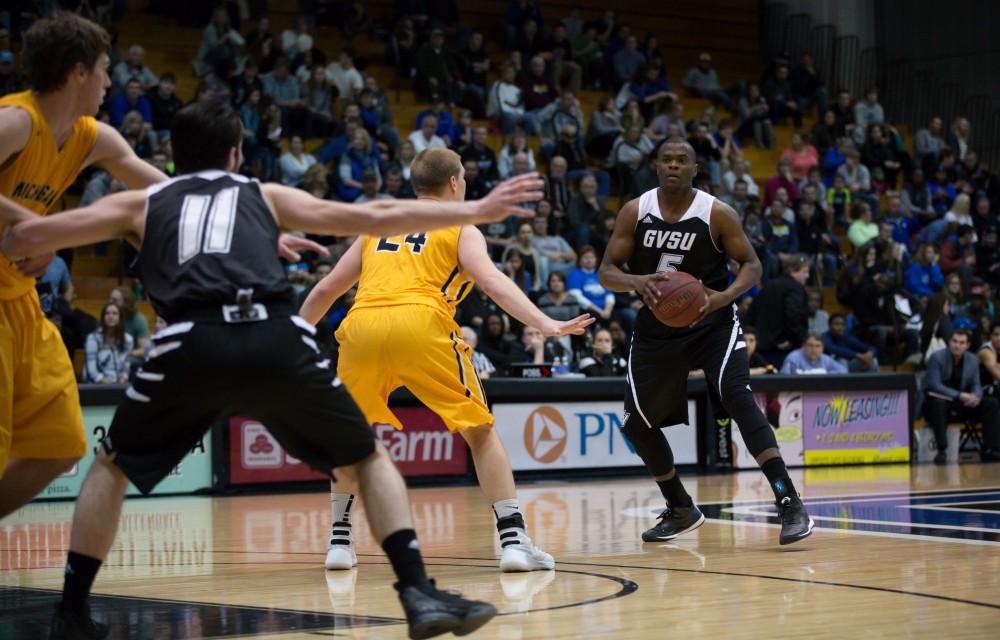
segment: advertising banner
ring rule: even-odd
[[[394,413],[404,425],[404,431],[398,431],[388,425],[376,425],[375,432],[404,476],[460,475],[468,472],[467,444],[460,435],[450,433],[437,415],[424,407],[393,408]],[[277,441],[260,422],[233,416],[229,426],[230,450],[230,484],[239,484],[323,480],[326,476],[313,470],[281,448]]]
[[[496,429],[504,444],[514,470],[562,470],[566,469],[638,467],[643,464],[621,432],[622,422],[622,403],[614,401],[600,402],[556,403],[528,403],[494,404],[493,411],[496,418]],[[696,402],[689,400],[689,423],[668,428],[666,432],[678,464],[692,464],[698,462],[696,433],[697,415]]]
[[[887,462],[907,462],[910,458],[909,433],[909,410],[906,391],[902,390],[884,391],[842,392],[834,394],[805,393],[803,404],[803,439],[806,465]]]
[[[83,406],[82,411],[88,447],[85,455],[71,470],[54,480],[38,497],[45,498],[76,497],[101,441],[106,436],[115,412],[116,406]],[[212,486],[211,444],[210,439],[206,434],[183,461],[153,490],[153,494],[190,493]],[[133,485],[129,484],[128,495],[135,495],[140,492]]]
[[[829,465],[883,462],[908,462],[910,458],[909,435],[909,409],[906,390],[901,390],[784,392],[754,393],[755,400],[767,417],[773,429],[784,459],[789,466]],[[732,436],[734,468],[758,468],[757,463],[746,449],[741,434]]]

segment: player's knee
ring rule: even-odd
[[[744,442],[751,455],[755,458],[768,449],[777,449],[778,445],[772,428],[761,415],[760,419],[752,422],[741,422],[737,419]],[[744,428],[744,424],[749,426]]]
[[[674,457],[662,430],[649,428],[644,426],[626,430],[624,434],[631,444],[637,455],[642,459],[648,470],[654,477],[668,474],[674,467]]]
[[[491,440],[498,438],[492,425],[487,424],[463,429],[459,432],[472,451],[476,451]]]

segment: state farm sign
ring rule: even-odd
[[[384,444],[403,476],[460,475],[468,472],[467,445],[460,435],[450,433],[436,414],[423,407],[392,409],[404,426],[404,430],[398,431],[388,425],[375,425],[375,435]],[[239,484],[322,480],[327,476],[313,470],[286,452],[260,422],[246,418],[232,417],[230,421],[230,484]]]

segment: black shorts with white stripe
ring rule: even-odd
[[[236,323],[180,321],[153,336],[153,348],[118,409],[103,445],[107,452],[116,454],[114,462],[143,493],[149,493],[221,419],[235,415],[255,419],[264,424],[287,452],[320,472],[331,474],[334,468],[358,462],[375,451],[375,439],[371,427],[327,360],[320,355],[314,340],[315,329],[300,317],[287,315],[258,321]]]
[[[708,384],[716,390],[720,390],[723,397],[750,393],[749,380],[749,367],[745,341],[734,310],[720,309],[693,329],[675,336],[651,338],[643,336],[638,330],[633,334],[628,361],[624,428],[627,434],[630,429],[656,429],[686,423],[688,419],[687,381],[690,371],[700,369],[704,371]]]

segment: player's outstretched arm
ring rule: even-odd
[[[166,175],[145,161],[139,158],[117,130],[104,123],[98,123],[98,135],[95,145],[87,159],[86,165],[97,165],[105,169],[113,176],[125,184],[131,189],[143,189],[151,185],[169,179]]]
[[[336,300],[346,293],[360,279],[361,269],[361,250],[362,242],[358,238],[336,264],[333,270],[318,283],[310,292],[299,311],[299,315],[312,325],[316,325]]]
[[[387,236],[430,231],[441,228],[498,221],[510,216],[532,217],[533,211],[520,207],[524,203],[542,199],[543,181],[535,174],[526,174],[501,183],[481,200],[461,202],[444,202],[432,200],[383,200],[359,205],[320,200],[300,190],[273,184],[264,185],[263,190],[270,201],[282,228],[323,234]]]
[[[32,219],[18,223],[10,227],[0,243],[0,250],[13,259],[28,258],[55,251],[62,248],[82,246],[118,238],[129,238],[140,241],[144,227],[146,196],[145,191],[128,191],[108,196],[89,206],[45,217],[32,216]]]
[[[545,335],[563,335],[570,334],[581,335],[587,326],[594,322],[594,318],[586,314],[565,322],[554,320],[542,312],[525,294],[520,287],[498,269],[489,257],[485,239],[481,232],[473,226],[467,226],[462,229],[459,241],[459,262],[485,292],[492,299],[504,310],[523,324],[537,328]]]

